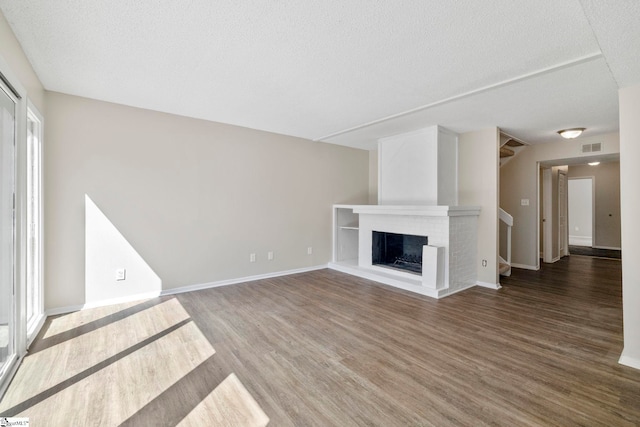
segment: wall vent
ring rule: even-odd
[[[598,142],[599,143],[583,144],[581,147],[581,154],[600,152],[603,150],[602,143]]]

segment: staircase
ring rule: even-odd
[[[514,156],[520,151],[525,148],[527,144],[507,134],[500,132],[500,166],[503,166],[505,164]]]
[[[499,227],[500,238],[499,269],[499,274],[503,276],[511,276],[511,232],[513,225],[513,217],[501,208],[499,210],[500,228]],[[503,246],[503,239],[507,242]]]
[[[511,276],[511,235],[513,224],[513,217],[501,208],[499,208],[499,274],[502,276]],[[500,132],[500,167],[505,164],[521,151],[526,148],[528,144],[503,132]]]

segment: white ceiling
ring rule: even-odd
[[[101,100],[361,148],[374,148],[376,138],[435,124],[460,132],[495,126],[531,144],[559,140],[554,131],[569,127],[587,127],[586,136],[618,130],[618,88],[640,83],[640,1],[636,0],[394,0],[209,1],[132,0],[0,0],[0,6],[46,89]]]

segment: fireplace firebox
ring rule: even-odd
[[[428,245],[428,236],[422,236],[391,233],[387,232],[372,231],[372,264],[390,268],[403,270],[414,273],[422,274],[422,262],[423,246]]]

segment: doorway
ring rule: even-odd
[[[593,246],[594,228],[594,222],[593,207],[594,199],[593,194],[594,188],[593,181],[593,177],[585,177],[583,178],[570,178],[568,188],[569,192],[568,196],[569,204],[569,244],[573,246],[584,246],[589,247]]]

